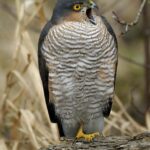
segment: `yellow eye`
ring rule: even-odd
[[[80,11],[82,7],[81,8],[81,4],[76,4],[73,6],[73,10],[76,11]]]

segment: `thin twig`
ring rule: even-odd
[[[125,108],[124,107],[124,106],[121,101],[117,95],[115,95],[114,98],[119,107],[121,108],[124,114],[127,118],[132,124],[133,126],[139,130],[139,129],[144,132],[145,130],[146,132],[146,128],[137,123],[129,114]]]
[[[44,4],[45,4],[46,0],[43,0],[41,3],[33,13],[28,19],[25,24],[23,29],[25,30],[32,21],[34,18],[38,13]]]
[[[32,61],[32,57],[31,54],[28,54],[27,56],[27,60],[28,62],[24,68],[22,72],[24,74],[28,69]]]
[[[121,33],[124,34],[126,33],[130,30],[128,29],[138,24],[140,17],[142,13],[142,12],[147,0],[143,0],[143,2],[142,2],[140,7],[135,18],[132,22],[129,22],[129,23],[124,20],[120,19],[120,18],[117,14],[117,13],[113,11],[112,14],[113,12],[113,18],[120,24],[125,27],[124,31]]]
[[[142,64],[131,59],[126,57],[127,56],[124,56],[120,54],[119,53],[119,58],[120,58],[128,62],[138,66],[144,68],[150,69],[150,66],[143,64]]]

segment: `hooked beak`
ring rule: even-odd
[[[92,9],[96,9],[94,8],[98,9],[98,7],[94,1],[93,0],[89,0],[88,3],[88,7]]]
[[[88,0],[88,8],[86,13],[88,17],[90,22],[95,25],[96,25],[96,22],[92,12],[92,9],[96,9],[94,8],[98,9],[98,7],[95,2],[92,1],[94,0]]]

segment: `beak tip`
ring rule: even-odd
[[[99,9],[96,3],[91,0],[89,2],[89,7],[93,9],[96,9],[94,8]]]

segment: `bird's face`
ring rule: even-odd
[[[92,23],[95,24],[95,20],[93,16],[93,9],[98,7],[97,6],[93,1],[94,0],[58,0],[55,8],[53,13],[52,20],[53,20],[58,23],[58,22],[67,21],[74,21],[79,22],[83,21],[88,20]]]

